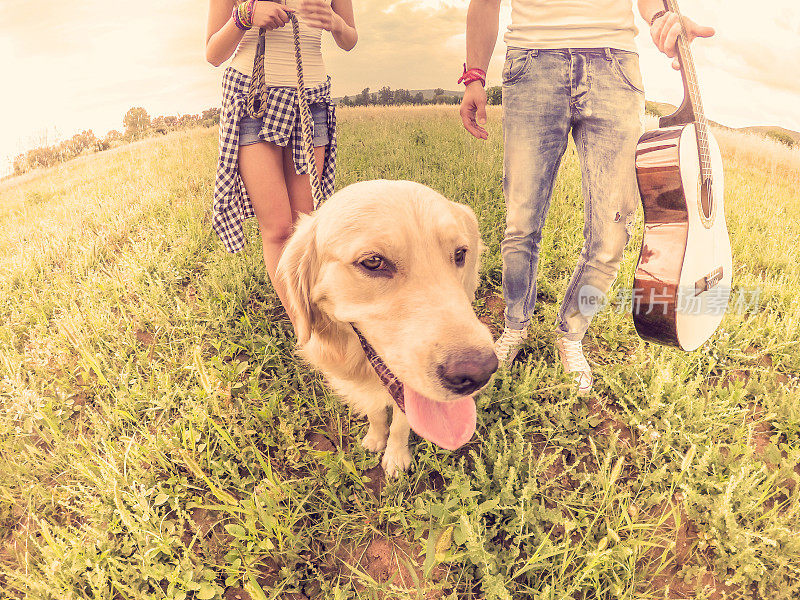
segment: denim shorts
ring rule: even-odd
[[[329,142],[329,135],[327,121],[327,106],[323,103],[315,103],[309,105],[313,121],[313,143],[314,147],[326,146]],[[244,116],[239,120],[239,146],[244,146],[253,144],[262,141],[260,137],[260,133],[263,127],[263,119]]]

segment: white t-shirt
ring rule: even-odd
[[[511,23],[504,37],[507,46],[534,49],[574,48],[590,48],[607,47],[633,51],[637,50],[634,40],[637,31],[634,21],[632,0],[511,0]]]
[[[297,83],[295,49],[291,22],[282,27],[265,33],[266,45],[264,67],[267,86],[296,87]],[[306,87],[312,87],[324,82],[327,78],[321,50],[321,40],[322,30],[305,25],[301,17],[300,22],[300,40],[304,83]],[[254,27],[246,32],[241,40],[229,65],[247,76],[251,76],[258,39],[258,28]],[[299,8],[299,0],[285,0],[281,3],[293,8]]]

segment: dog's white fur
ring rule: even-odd
[[[382,463],[388,477],[410,467],[411,457],[408,446],[409,424],[370,366],[350,324],[355,324],[396,376],[403,382],[428,397],[443,401],[454,400],[457,395],[443,387],[434,367],[450,352],[463,348],[492,348],[490,331],[478,321],[471,305],[478,283],[479,256],[482,249],[476,217],[470,207],[450,201],[428,187],[413,182],[379,180],[352,184],[335,194],[313,214],[301,218],[281,257],[277,270],[286,287],[289,307],[294,319],[300,354],[320,371],[357,414],[366,415],[370,426],[361,444],[373,452],[385,451]],[[378,275],[364,267],[359,261],[376,256],[384,257],[393,268]],[[453,255],[458,248],[467,248],[464,265],[458,267]],[[393,409],[391,428],[388,423],[387,406]]]

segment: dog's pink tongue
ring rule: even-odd
[[[450,402],[439,402],[426,397],[405,385],[404,392],[405,412],[411,427],[417,434],[445,449],[454,450],[466,444],[473,436],[476,426],[476,406],[472,396],[466,396],[458,400]]]

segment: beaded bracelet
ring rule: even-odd
[[[236,26],[243,31],[249,30],[253,25],[253,16],[255,5],[255,0],[249,0],[248,2],[244,2],[234,7],[232,13],[232,17]]]
[[[234,6],[232,12],[232,18],[236,27],[243,31],[247,31],[251,27],[247,27],[241,22],[239,13],[238,6]]]
[[[249,0],[247,4],[248,6],[248,19],[252,27],[253,23],[254,13],[256,2],[256,0]]]
[[[251,28],[253,24],[249,14],[248,3],[244,2],[238,5],[239,12],[239,16],[240,20],[245,27]]]

